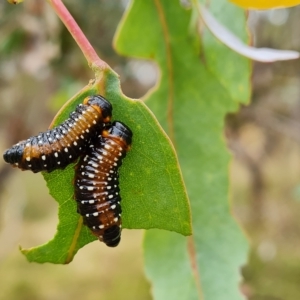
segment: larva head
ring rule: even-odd
[[[12,148],[6,150],[3,155],[3,158],[5,162],[12,164],[17,164],[21,162],[23,157],[24,145],[23,143],[22,143],[14,145]]]
[[[94,107],[96,109],[101,113],[103,118],[103,122],[108,122],[111,120],[112,112],[112,105],[103,97],[99,95],[94,95],[86,98],[84,100],[83,104],[90,105]]]
[[[118,121],[114,121],[112,124],[112,125],[108,130],[106,134],[104,131],[103,135],[105,136],[107,134],[112,138],[121,139],[126,145],[129,148],[132,142],[132,136],[133,134],[130,128],[123,123]]]

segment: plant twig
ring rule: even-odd
[[[95,76],[98,77],[105,69],[109,69],[107,63],[100,59],[96,52],[80,28],[70,13],[61,0],[48,0],[48,1],[55,11],[68,30],[71,34],[75,41],[77,43],[84,55],[87,60],[89,67],[95,72]]]

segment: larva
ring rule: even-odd
[[[95,95],[85,98],[84,102],[76,107],[75,111],[70,114],[69,118],[60,125],[52,129],[29,138],[16,144],[11,148],[5,151],[3,155],[4,160],[8,163],[23,170],[32,170],[34,173],[42,171],[46,171],[50,172],[56,169],[62,169],[75,160],[82,154],[89,145],[91,139],[96,136],[102,129],[104,123],[110,123],[112,111],[112,106],[106,99],[99,95]]]
[[[130,148],[132,140],[132,131],[123,123],[116,121],[109,128],[105,128],[97,141],[91,146],[86,155],[82,157],[76,167],[75,176],[75,195],[74,197],[77,202],[78,211],[83,217],[84,223],[92,230],[90,231],[109,247],[115,247],[119,244],[121,236],[121,200],[118,176],[118,171],[127,152]]]

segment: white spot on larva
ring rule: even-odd
[[[108,177],[107,180],[110,181],[113,179],[110,177]]]
[[[120,152],[117,154],[120,156],[122,156],[122,153]]]
[[[85,172],[80,173],[83,175],[85,175]]]
[[[104,148],[109,150],[110,148],[111,150],[111,146],[110,146],[106,144],[104,147]]]
[[[104,150],[102,151],[103,155],[107,155],[108,153],[108,152]]]
[[[68,152],[68,148],[64,148],[64,151],[67,152]]]
[[[59,165],[62,163],[59,161],[56,163]]]
[[[67,133],[66,130],[63,130],[62,133],[65,134]]]
[[[52,140],[52,138],[50,136],[49,139],[50,143]]]
[[[31,165],[30,163],[28,166],[29,168],[33,166]]]
[[[108,195],[108,198],[111,199],[113,198],[113,195]]]
[[[100,229],[104,229],[106,227],[103,225],[104,224],[100,225],[99,226]]]
[[[30,157],[26,157],[26,160],[29,161],[30,161]]]
[[[54,154],[55,157],[58,157],[58,153],[56,151]]]
[[[99,215],[99,214],[100,213],[97,212],[93,213],[93,217],[94,215],[95,217]]]
[[[117,216],[116,218],[115,216],[114,221],[117,222],[118,220]]]
[[[30,145],[30,143],[26,143],[26,145],[24,146],[29,147]]]
[[[89,174],[88,177],[90,178],[94,178],[96,176],[92,174]]]
[[[117,166],[117,163],[114,163],[113,166]]]
[[[76,141],[72,144],[75,146],[77,146],[77,142]]]
[[[42,160],[46,160],[46,156],[44,155],[40,158],[42,158]]]
[[[115,203],[114,205],[111,206],[111,209],[115,209],[116,207]]]
[[[89,214],[86,214],[86,217],[89,217]]]
[[[115,195],[118,195],[120,193],[116,192]]]
[[[43,144],[43,141],[41,140],[39,140],[38,144]]]
[[[87,190],[91,191],[95,188],[93,187],[89,187],[91,186],[87,187]]]
[[[108,191],[110,188],[111,190],[111,186],[107,186]]]
[[[118,161],[118,157],[117,159],[115,156],[114,161]]]
[[[58,135],[57,133],[56,138],[59,139],[60,137],[59,133]]]
[[[83,187],[84,186],[79,186],[79,190],[80,188],[82,191]]]
[[[84,136],[82,135],[80,135],[81,139],[84,139]]]
[[[96,168],[99,166],[98,164],[94,163],[92,163],[92,166]]]
[[[44,164],[44,167],[47,167],[47,164]]]
[[[88,129],[84,130],[88,133],[89,133],[89,130]]]
[[[94,119],[93,124],[97,124],[97,123]]]
[[[83,129],[82,131],[83,135],[85,132]]]
[[[119,228],[122,228],[122,225],[120,223]]]
[[[95,202],[95,200],[89,200],[89,202],[88,200],[89,204],[94,204]]]
[[[69,157],[71,160],[72,156],[72,155],[70,155]]]
[[[18,163],[15,163],[16,166],[18,166]]]

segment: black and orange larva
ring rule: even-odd
[[[23,170],[31,170],[35,173],[41,171],[46,171],[50,172],[56,169],[62,169],[72,162],[74,162],[88,147],[91,139],[98,135],[103,128],[103,123],[109,123],[111,119],[112,106],[104,97],[97,95],[86,97],[84,102],[76,107],[75,111],[70,114],[69,118],[60,125],[52,129],[18,143],[11,148],[5,151],[3,155],[4,160],[8,163]]]
[[[122,159],[126,156],[126,152],[130,149],[132,138],[132,132],[127,126],[120,122],[116,121],[109,128],[105,128],[99,137],[98,141],[91,146],[86,155],[82,157],[76,167],[75,176],[75,193],[74,197],[77,202],[77,211],[83,216],[84,224],[88,226],[93,234],[101,241],[110,247],[114,247],[119,244],[121,236],[121,201],[118,176],[118,170],[122,163]]]

